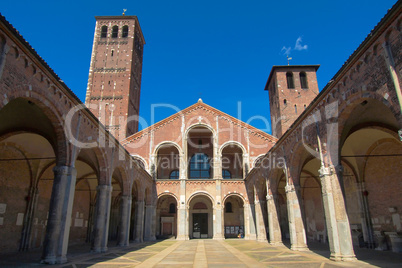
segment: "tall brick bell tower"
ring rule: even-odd
[[[138,122],[137,118],[139,114],[142,69],[143,57],[143,49],[145,42],[137,16],[126,16],[95,16],[96,23],[87,90],[85,103],[94,114],[117,139],[121,140],[133,134],[138,131]]]
[[[304,110],[318,94],[319,92],[317,81],[316,73],[320,65],[289,65],[285,66],[273,66],[265,87],[265,90],[269,90],[269,96],[272,130],[273,136],[280,138],[300,115]]]

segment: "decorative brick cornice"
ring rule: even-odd
[[[165,180],[163,181],[156,181],[155,183],[158,187],[158,185],[162,186],[173,185],[173,186],[180,185],[180,181],[174,180],[168,180],[170,181]]]
[[[265,140],[269,142],[275,143],[278,139],[252,126],[221,111],[206,104],[201,102],[198,102],[194,104],[171,116],[166,118],[143,130],[138,132],[122,141],[123,145],[133,142],[141,138],[178,119],[185,115],[190,114],[197,111],[202,110],[213,115],[213,116],[217,116],[221,119],[241,128],[242,128],[250,134]]]

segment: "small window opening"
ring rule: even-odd
[[[287,100],[285,98],[283,102],[284,102],[284,105],[287,105]]]
[[[233,212],[232,207],[232,206],[231,202],[227,202],[229,203],[226,203],[225,208],[225,212],[228,213],[232,213]]]
[[[107,26],[102,26],[101,31],[101,38],[106,38],[107,36],[107,28],[108,30]]]
[[[128,28],[129,29],[127,25],[126,25],[124,26],[123,27],[122,32],[122,36],[123,38],[128,37],[128,30],[129,32]]]
[[[294,88],[294,84],[293,73],[291,72],[287,72],[286,74],[287,82],[287,86],[289,89],[293,89]]]
[[[113,26],[112,29],[112,38],[117,38],[118,36],[118,26]]]
[[[114,54],[114,50],[111,51],[111,55],[113,58]]]
[[[297,114],[297,105],[296,104],[294,105],[295,109],[295,113]]]
[[[306,109],[306,105],[304,103],[304,109]]]
[[[169,213],[176,213],[176,207],[174,203],[171,203],[169,206]]]
[[[308,85],[307,76],[305,72],[302,72],[299,74],[300,78],[301,88],[303,89],[307,89],[308,87]]]

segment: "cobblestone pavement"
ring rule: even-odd
[[[326,268],[335,267],[401,267],[402,259],[402,254],[369,250],[364,251],[358,250],[356,254],[360,260],[352,262],[334,262],[325,257],[329,252],[318,254],[312,251],[299,252],[291,250],[284,246],[275,247],[262,242],[232,239],[222,241],[203,239],[185,241],[167,240],[155,242],[149,242],[134,244],[124,248],[115,247],[109,249],[108,253],[76,253],[69,254],[69,263],[50,267],[72,268],[87,267],[127,267],[146,268],[153,267],[157,268],[164,267],[234,267],[295,267],[299,268],[308,267]],[[22,267],[41,266],[38,262],[27,262],[21,253],[21,258],[7,259],[0,260],[0,267],[13,267],[18,266]]]

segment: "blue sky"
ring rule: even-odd
[[[318,83],[321,90],[396,1],[392,0],[304,1],[225,1],[93,1],[2,1],[0,11],[83,102],[86,90],[95,23],[94,16],[121,15],[123,8],[127,9],[126,14],[138,16],[146,41],[144,56],[140,113],[149,126],[151,122],[152,104],[168,104],[183,109],[193,104],[201,97],[204,102],[267,132],[271,132],[262,118],[269,119],[268,93],[263,90],[272,65],[286,65],[286,49],[293,59],[290,64],[321,64],[318,74]],[[171,108],[158,108],[153,109],[155,123],[177,111]]]

